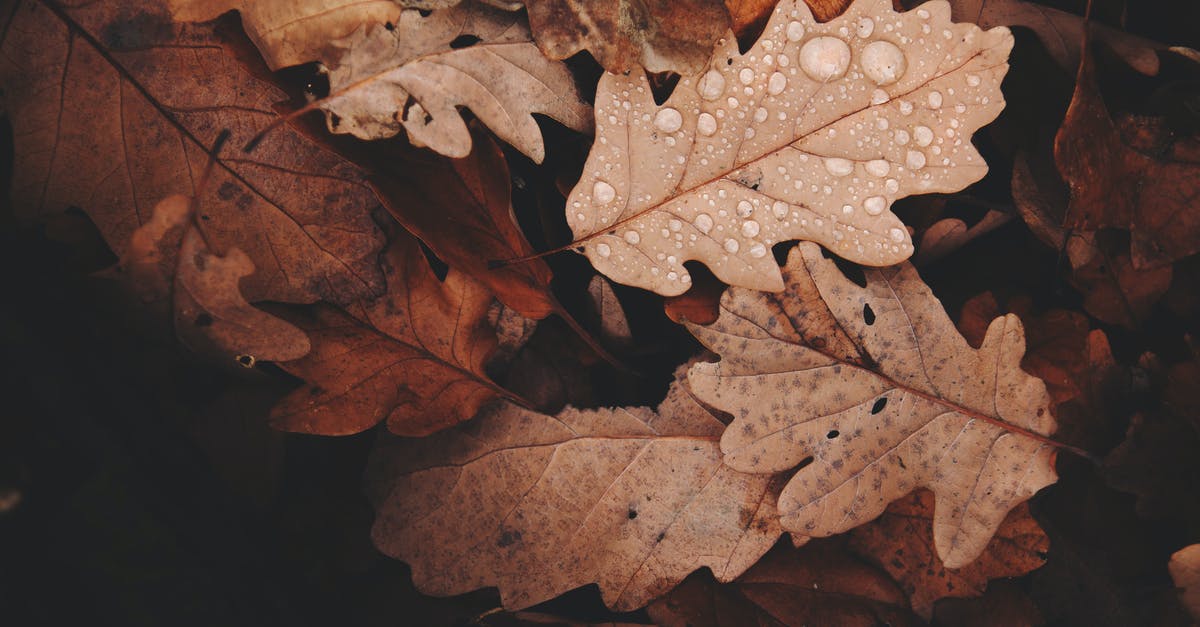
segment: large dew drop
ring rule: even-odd
[[[823,36],[811,39],[802,46],[799,60],[802,70],[815,81],[826,82],[839,78],[845,74],[849,66],[851,55],[849,47],[843,40],[832,37]]]
[[[707,214],[702,213],[695,218],[694,224],[697,229],[706,234],[710,232],[714,225],[713,219]]]
[[[611,202],[615,197],[615,190],[609,183],[602,181],[597,181],[593,187],[593,198],[597,203],[604,204]]]
[[[716,70],[710,70],[701,79],[698,85],[699,92],[704,99],[709,100],[714,100],[718,98],[723,94],[725,87],[725,79],[723,75]]]
[[[903,52],[895,45],[887,41],[875,41],[865,47],[861,54],[861,63],[864,74],[878,85],[886,85],[894,83],[903,76],[907,68],[906,59]]]
[[[831,175],[839,177],[846,176],[853,172],[854,166],[852,162],[843,158],[833,157],[824,159],[824,164],[826,169]]]
[[[710,114],[706,112],[700,114],[697,124],[697,131],[704,136],[711,136],[717,131],[717,120]]]
[[[682,125],[682,117],[679,111],[673,108],[668,107],[660,110],[656,115],[654,122],[655,127],[661,131],[668,132],[673,132],[679,130]]]

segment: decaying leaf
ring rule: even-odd
[[[1200,250],[1200,213],[1196,209],[1196,200],[1200,195],[1200,142],[1195,137],[1171,140],[1158,120],[1150,119],[1129,119],[1121,126],[1113,120],[1101,96],[1097,82],[1094,54],[1087,52],[1081,63],[1071,104],[1055,139],[1055,157],[1060,173],[1070,186],[1071,197],[1065,222],[1067,228],[1090,230],[1106,227],[1126,229],[1130,231],[1133,267],[1138,270],[1164,266]]]
[[[590,109],[580,98],[566,65],[548,60],[536,48],[520,15],[471,1],[452,8],[430,12],[405,9],[390,27],[369,24],[332,44],[337,51],[329,63],[330,97],[322,103],[331,132],[352,134],[367,140],[394,136],[403,128],[413,144],[428,147],[449,157],[466,157],[471,151],[471,136],[457,106],[467,107],[498,136],[539,163],[546,156],[541,133],[532,113],[543,113],[580,132],[591,130]]]
[[[373,459],[370,482],[383,482],[373,536],[380,551],[409,563],[417,587],[427,594],[449,595],[489,586],[499,587],[504,606],[512,610],[529,606],[589,583],[597,583],[606,604],[617,610],[635,609],[667,591],[697,568],[709,567],[720,581],[731,581],[756,561],[780,536],[774,500],[780,485],[771,476],[742,474],[722,464],[717,440],[724,425],[694,401],[678,382],[660,408],[566,409],[555,418],[505,404],[491,407],[471,422],[423,440],[383,440]]]
[[[607,340],[616,344],[629,344],[634,339],[625,312],[610,283],[600,276],[595,276],[588,284],[588,295],[600,324],[601,334]]]
[[[1165,50],[1166,46],[1129,33],[1097,24],[1087,24],[1083,17],[1025,0],[950,0],[954,19],[974,22],[984,29],[999,25],[1025,27],[1034,31],[1052,58],[1065,70],[1072,73],[1078,68],[1085,28],[1091,28],[1091,36],[1107,44],[1131,66],[1139,72],[1149,75],[1157,74],[1160,66],[1156,50]]]
[[[364,24],[382,25],[395,22],[401,14],[401,5],[392,0],[167,0],[173,19],[182,22],[199,22],[211,20],[228,11],[238,10],[243,26],[272,70],[326,59],[329,42],[347,36]]]
[[[525,0],[531,26],[539,47],[550,59],[565,59],[585,49],[610,73],[624,73],[640,66],[651,72],[674,72],[690,75],[700,69],[709,58],[714,44],[729,28],[729,16],[723,0],[661,0],[612,2],[608,0]]]
[[[307,336],[294,326],[250,305],[242,295],[238,281],[253,274],[255,269],[249,257],[239,249],[231,248],[222,257],[209,249],[200,230],[194,225],[192,199],[181,195],[172,195],[159,202],[147,222],[134,231],[120,266],[131,287],[143,303],[172,319],[175,334],[185,346],[200,353],[214,352],[228,360],[240,359],[244,365],[252,365],[258,360],[285,361],[302,358],[311,349]]]
[[[1194,619],[1200,621],[1200,544],[1193,544],[1182,549],[1172,555],[1168,566],[1172,577],[1177,587],[1181,589],[1180,598],[1183,604]]]
[[[975,596],[983,594],[990,579],[1019,576],[1038,568],[1044,563],[1049,540],[1031,515],[1027,504],[1020,504],[1009,513],[979,559],[960,569],[948,569],[940,563],[934,550],[931,525],[934,509],[933,495],[926,491],[919,491],[892,503],[880,518],[852,531],[850,535],[854,549],[884,569],[903,587],[912,603],[913,610],[927,619],[933,614],[934,602],[942,598]]]
[[[693,334],[722,358],[720,362],[694,365],[688,379],[697,398],[736,417],[720,441],[726,464],[744,472],[782,472],[812,459],[794,475],[779,498],[780,519],[785,530],[814,537],[844,532],[881,514],[890,501],[925,486],[935,493],[934,544],[945,566],[959,569],[980,555],[1010,509],[1056,479],[1052,447],[1036,438],[1054,430],[1045,384],[1019,370],[1025,347],[1021,321],[1011,314],[993,321],[979,350],[971,349],[910,264],[867,270],[865,289],[846,279],[813,243],[803,243],[790,256],[785,273],[786,290],[778,296],[734,287],[723,296],[721,317],[710,327],[689,326]]]
[[[1012,215],[989,209],[982,219],[970,227],[959,218],[948,218],[940,220],[929,227],[922,235],[913,263],[918,266],[931,263],[962,247],[974,239],[988,233],[1009,221]]]
[[[743,56],[731,34],[720,43],[703,75],[684,77],[664,104],[656,106],[644,74],[603,76],[596,97],[597,136],[581,179],[568,200],[565,213],[578,245],[597,269],[614,280],[672,296],[686,291],[692,279],[683,262],[693,259],[706,263],[717,277],[729,284],[774,291],[784,289],[770,246],[788,239],[813,240],[851,261],[873,265],[897,264],[913,252],[909,232],[888,208],[895,199],[915,193],[958,190],[982,177],[988,168],[970,142],[971,133],[997,115],[1004,103],[999,87],[1013,39],[1005,28],[981,31],[975,25],[950,23],[948,5],[937,2],[907,13],[895,13],[887,0],[859,0],[837,19],[818,25],[803,1],[784,0],[776,8],[759,41]]]
[[[300,360],[279,364],[283,368],[307,383],[281,401],[271,412],[272,425],[285,430],[330,435],[356,434],[384,420],[393,433],[420,437],[471,418],[486,401],[511,396],[488,378],[483,369],[496,344],[495,333],[485,324],[492,295],[466,276],[453,270],[440,283],[414,239],[398,233],[385,265],[389,291],[381,299],[352,306],[352,315],[331,307],[318,307],[312,317],[292,316],[290,320],[306,331],[313,342],[312,353]]]
[[[669,594],[648,607],[648,611],[655,624],[664,627],[741,627],[747,625],[792,626],[815,625],[835,625],[843,627],[890,625],[897,627],[923,624],[909,608],[904,594],[886,574],[846,553],[826,544],[815,542],[797,549],[781,546],[770,552],[733,583],[719,584],[704,573],[695,573]]]
[[[91,217],[116,255],[123,256],[134,230],[149,219],[155,203],[174,194],[197,197],[210,244],[219,252],[239,248],[257,269],[241,283],[247,301],[311,302],[320,299],[343,303],[378,293],[383,283],[375,260],[383,239],[369,214],[378,204],[359,171],[289,130],[279,131],[250,155],[229,151],[217,157],[209,185],[197,190],[212,141],[222,129],[232,129],[232,143],[246,142],[256,129],[278,118],[271,106],[286,94],[249,74],[223,47],[211,25],[184,28],[171,24],[158,5],[139,7],[111,0],[54,8],[38,2],[17,2],[0,46],[0,84],[4,84],[5,108],[14,129],[13,204],[18,216],[33,220],[79,206]]]

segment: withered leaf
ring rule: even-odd
[[[271,412],[272,425],[285,430],[330,435],[356,434],[384,420],[393,433],[420,437],[471,418],[486,401],[511,396],[488,378],[483,369],[496,344],[495,333],[485,324],[492,295],[465,275],[451,270],[440,283],[415,240],[400,232],[389,250],[385,268],[389,289],[381,299],[351,306],[352,315],[332,307],[319,306],[310,317],[292,315],[291,321],[307,331],[314,347],[308,357],[279,365],[307,383],[282,400]]]
[[[290,131],[277,132],[253,154],[230,153],[219,155],[208,186],[197,190],[210,144],[221,129],[231,129],[234,143],[245,142],[258,128],[278,118],[271,107],[286,94],[252,76],[224,49],[212,25],[178,28],[154,4],[138,9],[121,2],[101,1],[67,8],[34,2],[17,2],[0,46],[0,83],[4,84],[6,109],[14,128],[13,204],[25,220],[55,214],[75,205],[87,212],[118,256],[122,256],[134,230],[149,218],[155,203],[173,194],[196,197],[211,245],[218,250],[242,249],[257,270],[243,281],[243,292],[250,301],[310,302],[320,299],[343,303],[379,292],[383,282],[375,260],[383,239],[369,214],[378,204],[359,171]]]
[[[1142,270],[1163,266],[1200,251],[1200,213],[1196,209],[1196,200],[1200,195],[1200,142],[1195,138],[1184,138],[1154,152],[1148,150],[1164,132],[1154,119],[1132,119],[1122,126],[1115,123],[1101,96],[1096,78],[1095,58],[1088,49],[1080,64],[1071,104],[1055,139],[1055,158],[1059,171],[1070,186],[1071,196],[1064,227],[1083,230],[1116,227],[1130,231],[1133,269]]]
[[[590,109],[580,98],[566,65],[548,60],[535,47],[520,15],[471,1],[452,8],[430,12],[405,9],[390,29],[377,25],[365,26],[332,44],[337,51],[329,63],[330,96],[320,105],[327,113],[330,131],[371,139],[390,137],[405,129],[412,144],[428,147],[449,157],[466,157],[471,151],[471,136],[457,106],[466,107],[501,138],[540,164],[545,155],[541,132],[532,114],[542,113],[574,129],[587,132],[591,128]]]
[[[792,626],[817,625],[836,625],[842,627],[889,625],[898,627],[923,623],[909,608],[904,594],[887,575],[837,548],[817,541],[797,549],[781,546],[770,552],[733,583],[719,584],[703,573],[695,573],[669,594],[646,608],[655,624],[665,627],[740,627],[746,625]]]
[[[422,440],[391,439],[382,441],[368,473],[380,501],[373,536],[380,551],[409,563],[416,586],[426,594],[449,595],[489,586],[498,587],[505,607],[519,610],[588,583],[597,583],[606,604],[616,610],[632,610],[663,594],[696,569],[707,566],[721,582],[737,577],[773,545],[780,533],[774,504],[779,485],[771,476],[742,474],[722,464],[717,439],[724,426],[676,385],[660,408],[568,409],[553,417],[503,404],[492,406],[471,422]]]
[[[1049,546],[1049,539],[1031,515],[1027,504],[1021,503],[1009,513],[984,551],[977,560],[960,569],[950,569],[940,564],[933,548],[931,525],[934,509],[933,495],[927,491],[919,491],[892,503],[879,519],[855,529],[850,533],[851,545],[858,552],[883,568],[904,588],[911,601],[914,611],[928,619],[933,614],[934,602],[942,598],[976,596],[984,592],[990,579],[1020,576],[1041,566]]]
[[[923,234],[912,262],[919,267],[933,262],[961,248],[973,240],[1005,224],[1011,219],[1011,215],[995,210],[988,210],[981,220],[969,227],[963,220],[956,218],[946,218],[932,224]]]
[[[1180,600],[1194,619],[1200,621],[1200,544],[1193,544],[1182,549],[1173,554],[1168,565],[1172,577],[1177,587],[1181,589]]]
[[[257,360],[280,361],[299,359],[311,349],[307,336],[294,326],[250,305],[241,294],[239,280],[254,274],[255,267],[247,255],[237,248],[230,249],[222,256],[210,250],[200,230],[194,225],[192,199],[174,194],[156,204],[148,221],[134,231],[119,266],[132,289],[144,304],[164,315],[163,324],[169,318],[177,336],[185,346],[199,353],[214,353],[230,362],[237,358],[245,365],[253,365]]]
[[[907,229],[888,208],[894,200],[915,193],[958,190],[982,177],[988,168],[969,140],[972,132],[996,116],[1005,104],[999,86],[1013,40],[1006,28],[983,32],[973,25],[950,23],[948,6],[939,2],[908,13],[895,13],[887,0],[859,0],[837,19],[818,25],[802,1],[784,0],[776,8],[760,40],[743,55],[731,34],[718,46],[702,75],[683,77],[665,104],[655,105],[645,74],[603,76],[596,97],[597,137],[580,180],[567,201],[566,216],[579,246],[598,270],[614,280],[672,296],[686,291],[692,279],[683,262],[701,260],[725,283],[772,291],[784,289],[770,246],[788,239],[815,240],[846,259],[871,265],[888,265],[907,259],[913,249]]]
[[[228,11],[238,10],[243,26],[272,70],[324,59],[330,41],[347,36],[364,24],[380,24],[393,23],[400,17],[401,5],[391,0],[167,0],[173,19],[182,22],[199,22],[211,20]]]
[[[949,569],[965,566],[981,553],[1009,510],[1055,479],[1052,447],[1038,438],[1054,430],[1045,384],[1019,370],[1025,342],[1019,319],[1009,314],[992,322],[980,350],[971,349],[910,264],[866,271],[866,288],[847,280],[813,243],[803,243],[790,256],[785,272],[786,290],[778,296],[734,287],[723,296],[721,316],[711,327],[689,326],[693,334],[722,359],[692,367],[688,380],[697,398],[736,417],[720,441],[726,464],[744,472],[781,472],[813,460],[797,471],[779,498],[783,529],[804,535],[825,536],[843,532],[879,516],[889,502],[923,486],[932,490],[937,501],[932,530],[938,555]]]
[[[585,49],[608,71],[617,74],[628,72],[640,66],[651,72],[671,72],[691,74],[703,67],[718,39],[724,35],[729,25],[729,15],[722,0],[662,0],[613,2],[605,0],[525,0],[531,27],[541,51],[551,59],[565,59]]]

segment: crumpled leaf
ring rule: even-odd
[[[694,335],[722,358],[720,362],[699,364],[689,372],[689,383],[698,399],[736,416],[720,442],[727,464],[744,472],[781,472],[813,459],[796,473],[780,496],[779,507],[783,529],[813,537],[843,532],[880,515],[890,501],[925,486],[935,493],[934,544],[945,566],[959,569],[980,555],[1010,509],[1056,479],[1051,446],[1019,431],[1045,435],[1054,429],[1045,385],[1018,367],[1025,348],[1021,322],[1011,314],[993,321],[980,349],[971,349],[910,264],[866,271],[865,289],[844,278],[814,244],[804,243],[788,257],[785,293],[773,295],[733,287],[722,300],[722,315],[712,327],[689,326]]]
[[[1088,51],[1081,62],[1070,107],[1055,139],[1055,158],[1059,171],[1070,187],[1071,197],[1064,224],[1068,228],[1086,230],[1113,227],[1130,230],[1133,269],[1142,270],[1163,266],[1200,251],[1200,213],[1195,208],[1195,200],[1200,194],[1200,141],[1196,137],[1173,139],[1157,120],[1132,118],[1120,125],[1113,120],[1101,96],[1097,82],[1094,55]]]
[[[578,131],[590,131],[589,107],[580,99],[567,66],[545,59],[532,42],[528,29],[518,15],[474,2],[466,2],[458,6],[429,13],[405,9],[390,28],[370,24],[333,43],[336,52],[329,64],[330,96],[321,104],[333,133],[349,133],[363,139],[387,138],[405,129],[411,142],[451,157],[466,157],[471,151],[471,136],[457,106],[467,107],[498,136],[540,164],[546,154],[540,130],[532,114],[543,113]]]
[[[483,369],[496,344],[495,333],[487,326],[487,313],[493,298],[486,290],[461,273],[450,271],[440,283],[415,240],[398,232],[385,265],[389,290],[380,300],[356,304],[350,314],[332,307],[319,306],[311,316],[292,315],[291,321],[305,330],[313,342],[312,353],[300,360],[279,364],[284,369],[307,383],[283,399],[271,412],[271,424],[283,430],[330,435],[346,435],[363,431],[385,419],[389,430],[400,435],[423,436],[471,418],[483,404],[498,397],[515,398],[489,379]]]
[[[933,548],[931,524],[934,508],[933,495],[926,491],[919,491],[893,502],[879,518],[850,532],[851,547],[888,572],[906,591],[914,611],[927,619],[933,615],[934,603],[942,598],[978,596],[984,593],[989,580],[1023,575],[1041,566],[1049,546],[1049,539],[1031,515],[1027,504],[1021,503],[1009,513],[979,559],[960,569],[949,569],[940,564]]]
[[[741,474],[722,464],[717,439],[724,425],[696,403],[677,382],[660,408],[568,409],[553,417],[503,404],[492,406],[471,422],[422,440],[385,439],[375,453],[367,476],[379,503],[373,538],[380,551],[410,564],[416,586],[425,594],[452,595],[487,586],[499,587],[504,608],[525,608],[588,583],[597,583],[606,604],[617,611],[639,608],[705,565],[720,581],[731,581],[773,546],[780,533],[774,506],[779,483],[769,476]]]
[[[1181,589],[1180,599],[1184,606],[1196,621],[1200,621],[1200,544],[1193,544],[1178,551],[1172,555],[1168,567],[1175,585]]]
[[[1052,58],[1065,70],[1072,73],[1078,68],[1085,30],[1085,21],[1083,17],[1025,0],[950,0],[954,19],[974,22],[984,29],[999,25],[1027,27],[1034,31]],[[1160,63],[1156,51],[1167,49],[1164,45],[1104,25],[1092,23],[1086,27],[1091,29],[1091,35],[1111,47],[1129,65],[1143,74],[1154,75],[1158,73]]]
[[[184,345],[200,353],[213,351],[231,360],[236,359],[251,367],[257,360],[280,361],[299,359],[311,349],[307,336],[294,326],[250,305],[241,294],[239,280],[253,274],[255,269],[250,257],[235,247],[222,256],[212,253],[193,221],[192,198],[174,194],[158,202],[147,222],[134,231],[119,266],[131,287],[144,303],[170,317],[176,335]]]
[[[199,22],[211,20],[228,11],[238,10],[244,28],[272,70],[324,59],[330,41],[349,35],[363,24],[379,24],[394,23],[400,16],[401,6],[393,0],[167,0],[173,19],[180,22]]]
[[[775,292],[784,288],[770,246],[788,239],[815,240],[846,259],[870,265],[889,265],[905,260],[913,251],[908,231],[888,208],[894,200],[915,193],[958,190],[982,177],[988,168],[969,140],[972,133],[997,115],[1004,103],[999,87],[1013,39],[1006,28],[983,32],[973,25],[949,23],[949,6],[938,2],[908,13],[896,14],[886,0],[859,0],[837,19],[818,25],[803,2],[787,0],[779,4],[759,41],[743,56],[731,34],[720,43],[703,75],[682,78],[667,102],[656,106],[644,74],[603,76],[596,97],[597,135],[581,179],[568,200],[565,212],[579,247],[598,270],[614,280],[672,296],[686,291],[692,279],[683,262],[701,260],[725,283]]]
[[[183,28],[172,25],[160,6],[135,7],[110,0],[52,10],[39,2],[17,3],[0,48],[0,82],[4,87],[6,111],[14,127],[13,204],[22,219],[42,218],[76,206],[88,213],[118,257],[123,256],[134,230],[149,219],[155,203],[173,194],[197,197],[209,242],[217,250],[241,249],[257,270],[241,283],[247,301],[311,302],[320,299],[343,303],[378,293],[383,283],[375,260],[383,239],[369,212],[379,206],[359,171],[289,130],[279,130],[250,155],[231,150],[217,156],[209,184],[202,190],[196,188],[208,159],[209,145],[222,129],[232,129],[232,144],[244,142],[260,127],[278,118],[271,106],[286,94],[253,76],[225,51],[212,25]]]
[[[722,0],[651,0],[647,1],[575,0],[524,0],[539,49],[550,59],[565,59],[585,49],[610,73],[624,73],[640,66],[651,72],[672,72],[691,74],[703,67],[718,39],[724,35],[729,26],[729,14]]]
[[[667,595],[646,608],[653,621],[662,627],[740,627],[746,625],[836,625],[840,627],[891,625],[895,627],[924,624],[910,610],[904,594],[887,575],[843,551],[822,543],[811,543],[798,549],[781,546],[770,552],[734,582],[722,585],[703,573],[694,574]]]

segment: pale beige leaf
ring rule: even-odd
[[[409,563],[416,586],[425,594],[450,595],[488,586],[499,587],[505,608],[521,609],[590,583],[598,584],[605,603],[616,610],[632,610],[663,594],[696,569],[708,566],[721,581],[730,581],[754,563],[780,537],[775,501],[780,482],[771,476],[739,473],[722,464],[718,441],[723,425],[691,398],[679,382],[657,411],[644,408],[586,410],[566,409],[556,418],[508,405],[494,406],[469,423],[421,440],[385,439],[374,454],[368,476],[379,503],[373,538],[380,551]]]
[[[1054,430],[1045,383],[1019,369],[1026,344],[1019,319],[1011,314],[993,321],[979,350],[971,349],[910,264],[866,271],[865,289],[844,277],[813,243],[803,243],[791,255],[785,271],[786,291],[778,296],[734,287],[723,297],[721,317],[710,327],[690,326],[694,335],[722,358],[720,362],[694,365],[688,377],[697,398],[736,417],[720,441],[726,464],[744,472],[768,473],[789,470],[811,457],[812,463],[798,471],[780,496],[779,509],[784,530],[816,537],[844,532],[880,515],[888,503],[922,486],[935,493],[934,544],[946,567],[962,567],[981,553],[1009,510],[1055,479],[1052,447],[1015,429],[1044,435]]]
[[[322,106],[328,115],[330,130],[372,140],[393,136],[404,128],[413,144],[427,146],[444,155],[459,158],[470,154],[470,132],[456,107],[467,107],[498,136],[540,163],[545,153],[541,133],[532,113],[543,113],[580,132],[591,129],[590,108],[581,101],[566,65],[542,57],[520,15],[473,2],[465,2],[457,7],[431,12],[405,9],[390,29],[370,24],[333,43],[337,51],[329,71],[331,95]],[[466,41],[475,41],[465,47],[455,47]]]
[[[1196,621],[1200,621],[1200,544],[1193,544],[1178,551],[1171,556],[1168,566],[1171,576],[1176,586],[1181,589],[1180,598],[1183,605]]]
[[[683,262],[701,260],[725,283],[772,291],[784,289],[770,246],[789,239],[813,240],[855,263],[887,265],[906,260],[913,250],[908,232],[889,208],[894,200],[915,193],[956,191],[984,176],[988,168],[971,143],[971,133],[997,116],[1005,103],[999,88],[1013,40],[1006,28],[982,31],[972,24],[951,24],[946,2],[932,2],[913,12],[895,13],[887,0],[859,0],[837,19],[818,25],[803,2],[786,0],[777,6],[760,40],[743,56],[731,34],[718,46],[704,74],[682,79],[664,105],[656,106],[644,74],[602,77],[596,99],[597,135],[581,179],[568,200],[565,213],[579,246],[598,270],[614,280],[672,296],[686,291],[692,280]]]
[[[243,26],[272,70],[324,59],[330,41],[347,36],[364,24],[384,24],[395,21],[401,13],[401,7],[393,0],[167,0],[173,19],[183,22],[208,21],[228,11],[236,10],[240,13]]]

